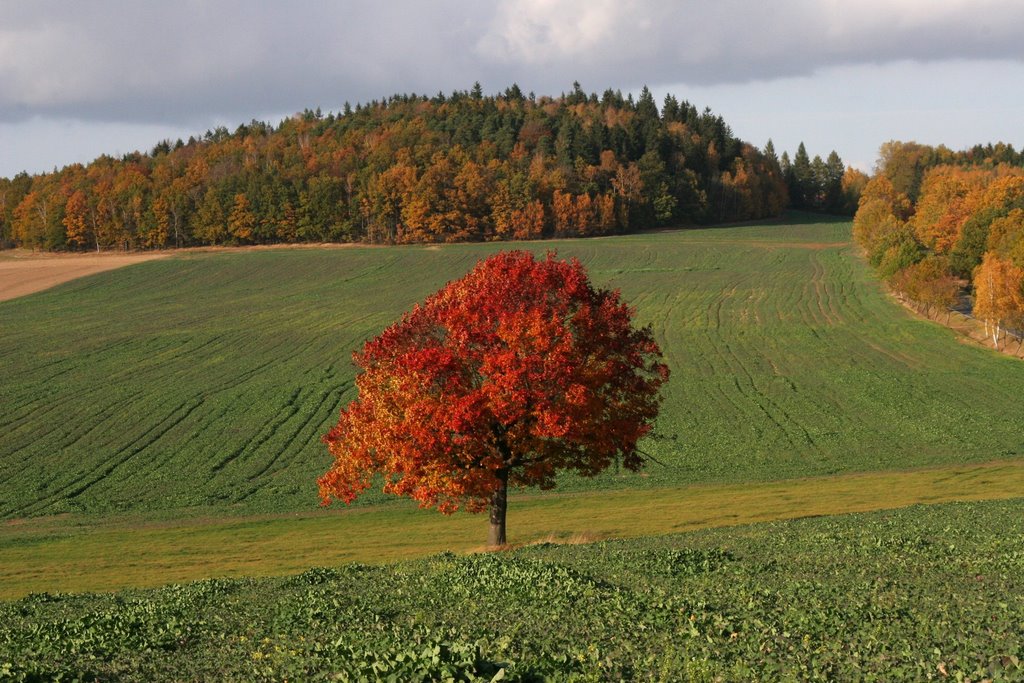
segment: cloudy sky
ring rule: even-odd
[[[1024,3],[1019,0],[500,0],[387,0],[335,2],[228,0],[92,0],[88,2],[0,0],[0,175],[44,171],[97,156],[151,148],[155,142],[258,119],[274,122],[306,107],[328,110],[400,92],[432,93],[469,88],[477,80],[489,94],[516,82],[526,92],[558,95],[578,80],[585,90],[636,92],[646,83],[660,100],[668,92],[723,115],[737,135],[759,146],[772,137],[778,149],[793,150],[802,139],[813,156],[835,149],[847,162],[868,170],[884,140],[902,139],[961,148],[975,143],[1001,140],[1024,147]]]

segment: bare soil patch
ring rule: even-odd
[[[378,248],[382,246],[357,243],[304,243],[267,245],[191,247],[156,251],[81,253],[51,252],[37,252],[21,249],[0,251],[0,302],[44,290],[77,278],[145,261],[177,255],[296,249],[329,249]]]
[[[45,253],[16,250],[4,254],[0,261],[0,302],[44,290],[77,278],[141,262],[166,257],[170,252],[66,254]]]

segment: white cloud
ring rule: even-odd
[[[505,64],[544,64],[581,57],[588,57],[619,40],[622,32],[635,32],[638,18],[645,25],[649,20],[637,14],[637,3],[633,0],[596,0],[586,3],[564,2],[557,0],[518,0],[503,3],[497,11],[488,30],[478,43],[478,51],[483,57]]]
[[[812,73],[816,69],[841,64],[875,63],[906,59],[929,61],[959,57],[1022,59],[1024,54],[1019,36],[1024,25],[1024,3],[1007,0],[859,0],[775,0],[769,3],[734,0],[665,2],[642,0],[627,2],[574,2],[566,0],[505,0],[478,43],[479,54],[497,62],[585,72],[588,78],[610,72],[650,82],[681,81],[704,84],[750,81]]]

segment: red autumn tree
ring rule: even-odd
[[[536,260],[530,252],[511,251],[490,256],[460,280],[449,283],[353,355],[361,372],[356,381],[360,397],[341,410],[339,423],[323,437],[335,461],[318,482],[325,505],[336,499],[349,503],[371,484],[374,474],[382,474],[385,492],[409,497],[447,514],[463,507],[476,513],[490,508],[490,546],[504,545],[508,485],[552,488],[561,469],[592,477],[616,461],[633,471],[645,464],[636,443],[650,431],[661,401],[659,390],[669,373],[649,327],[636,329],[632,324],[633,310],[622,301],[618,292],[594,288],[578,261]]]

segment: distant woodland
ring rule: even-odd
[[[989,145],[958,152],[909,142],[889,142],[882,146],[877,174],[865,185],[854,221],[854,236],[867,252],[869,259],[896,292],[928,313],[943,311],[956,303],[965,289],[973,294],[973,316],[985,322],[995,347],[1005,342],[1008,330],[1024,331],[1024,154],[1005,144]]]
[[[196,245],[326,241],[417,242],[523,239],[624,233],[655,226],[744,220],[778,215],[787,205],[790,188],[798,188],[796,205],[824,209],[840,205],[837,193],[843,170],[837,156],[816,168],[798,152],[793,164],[736,138],[721,117],[668,95],[660,108],[645,87],[637,99],[608,90],[601,97],[583,92],[577,84],[571,92],[555,98],[524,95],[516,85],[497,96],[484,96],[480,88],[436,96],[400,95],[327,114],[307,110],[274,126],[256,120],[231,132],[222,127],[187,141],[161,142],[149,153],[133,153],[117,159],[108,156],[46,174],[0,179],[0,243],[38,249],[136,249]]]

